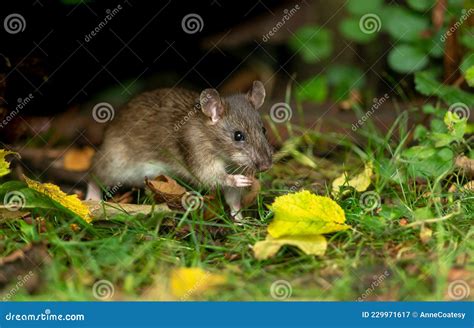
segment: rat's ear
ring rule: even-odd
[[[222,117],[224,110],[224,106],[220,97],[219,93],[214,89],[206,89],[201,92],[200,97],[200,103],[202,112],[212,120],[210,121],[214,124]]]
[[[262,105],[264,101],[265,97],[265,89],[263,83],[260,81],[254,81],[251,90],[248,91],[247,96],[250,102],[254,107],[256,109],[260,108]]]

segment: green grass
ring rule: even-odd
[[[2,257],[32,242],[47,241],[50,258],[36,271],[41,278],[33,295],[21,288],[13,294],[12,300],[93,300],[93,283],[104,278],[112,283],[115,290],[113,300],[160,300],[171,299],[168,279],[172,268],[196,266],[214,273],[224,273],[230,278],[227,285],[195,297],[200,300],[273,300],[270,291],[272,283],[279,280],[289,281],[292,289],[290,300],[356,300],[371,288],[365,300],[448,300],[447,290],[454,269],[472,273],[472,264],[467,263],[473,251],[474,192],[447,193],[452,184],[463,185],[467,179],[452,172],[439,179],[433,179],[420,183],[411,177],[404,183],[396,183],[387,170],[392,165],[403,169],[402,153],[407,147],[407,114],[402,114],[388,134],[381,134],[367,124],[359,132],[366,137],[366,145],[362,147],[341,136],[305,131],[296,126],[292,127],[292,151],[266,173],[261,175],[262,191],[255,205],[245,211],[246,221],[241,225],[235,225],[222,208],[213,220],[204,220],[201,211],[130,216],[125,213],[73,230],[70,224],[79,221],[58,212],[48,214],[40,224],[39,215],[31,225],[20,219],[3,220],[0,236],[0,250]],[[276,196],[301,189],[309,189],[319,194],[330,195],[330,183],[345,170],[353,174],[360,172],[366,160],[374,161],[375,175],[370,189],[381,195],[382,205],[374,210],[364,209],[360,202],[361,194],[349,188],[347,194],[337,198],[352,229],[328,235],[328,249],[323,257],[308,256],[293,247],[285,247],[273,258],[262,261],[254,259],[251,247],[256,241],[264,239],[272,214],[266,207]],[[400,224],[405,218],[408,224],[417,221],[416,208],[429,207],[433,218],[449,217],[430,224],[410,226]],[[420,238],[421,226],[433,230],[431,238],[423,244]],[[314,156],[321,149],[331,150],[325,158]],[[8,292],[16,284],[14,279],[3,291]],[[307,166],[308,158],[316,164],[316,169]],[[470,280],[473,275],[456,279]],[[374,288],[374,282],[380,279],[384,279]],[[149,203],[150,197],[141,197]]]

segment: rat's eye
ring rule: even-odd
[[[238,131],[234,132],[234,140],[237,141],[243,141],[245,140],[245,136],[242,131]]]
[[[265,136],[267,132],[267,131],[265,127],[262,127],[262,131]]]

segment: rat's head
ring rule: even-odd
[[[264,85],[259,81],[254,81],[251,89],[245,94],[239,94],[223,98],[219,94],[215,89],[206,89],[200,93],[200,101],[202,112],[208,117],[209,131],[213,136],[224,158],[231,162],[229,164],[255,172],[268,170],[272,164],[272,149],[268,142],[262,120],[257,110],[262,106],[265,96],[265,92]]]

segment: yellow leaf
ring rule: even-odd
[[[342,186],[350,186],[360,192],[366,191],[369,186],[370,186],[371,182],[371,178],[373,175],[373,166],[372,162],[365,163],[364,171],[351,179],[348,179],[348,175],[346,171],[339,177],[334,180],[332,184],[332,194],[336,196],[339,192]]]
[[[334,201],[328,197],[318,196],[311,193],[308,191],[304,190],[300,192],[277,197],[270,208],[274,213],[274,218],[268,228],[268,232],[272,237],[277,238],[284,236],[307,235],[317,235],[349,229],[349,226],[345,224],[345,214],[341,207]]]
[[[258,242],[252,247],[256,258],[261,260],[266,259],[275,255],[283,245],[291,245],[300,248],[305,254],[323,256],[327,247],[327,242],[325,237],[321,235],[310,235],[292,236],[276,238],[272,238],[269,234],[266,239]]]
[[[10,173],[10,163],[5,160],[5,157],[10,154],[14,154],[19,155],[16,153],[11,151],[3,150],[5,149],[0,149],[0,177],[1,177],[9,173]]]
[[[196,268],[180,268],[176,269],[171,272],[170,283],[171,291],[174,296],[184,300],[197,295],[201,294],[206,291],[214,289],[218,286],[226,283],[227,279],[224,275],[211,273],[203,270],[203,269],[195,267]]]
[[[49,183],[41,183],[30,179],[26,177],[24,177],[27,183],[28,187],[41,193],[45,195],[63,206],[76,214],[89,224],[92,220],[88,207],[84,205],[76,195],[68,195],[62,191],[61,191],[59,187],[53,184]]]
[[[419,237],[420,235],[420,240],[425,244],[429,242],[431,240],[432,236],[432,230],[424,226],[422,226],[420,232]]]
[[[64,169],[71,171],[76,171],[80,172],[85,171],[89,169],[91,165],[92,159],[96,151],[91,147],[88,146],[81,149],[76,148],[72,148],[68,150],[64,155],[64,159],[63,164]]]

